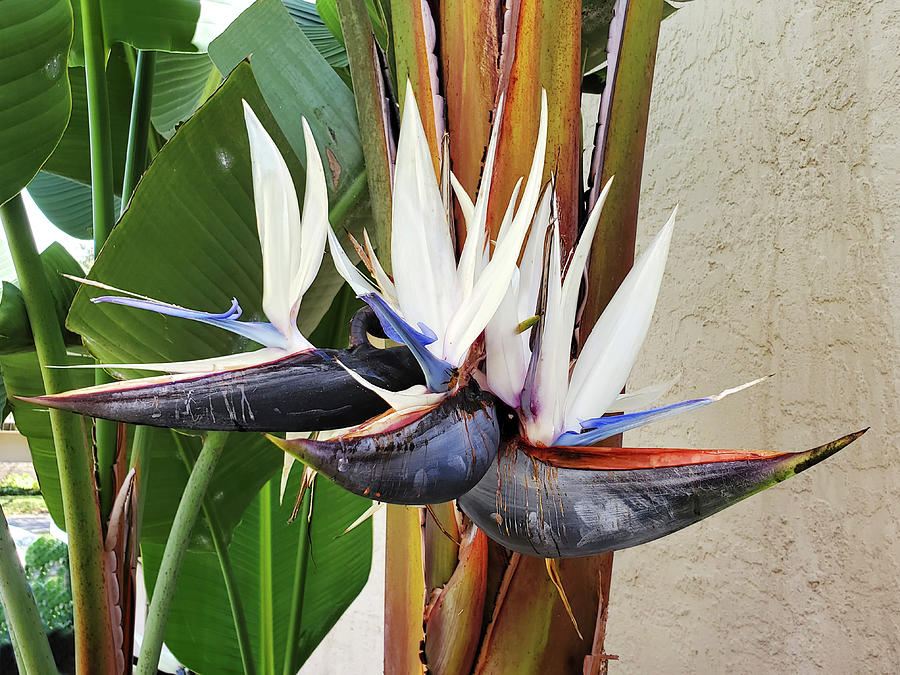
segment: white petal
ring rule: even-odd
[[[501,128],[504,99],[501,94],[494,116],[494,121],[482,172],[482,177],[475,203],[471,208],[471,219],[464,206],[463,211],[466,216],[467,230],[467,238],[460,256],[459,267],[459,274],[462,297],[467,296],[473,287],[482,252],[484,251],[487,235],[487,215],[497,147]],[[518,191],[518,183],[510,203],[515,204]],[[456,193],[464,192],[461,188]]]
[[[381,397],[395,411],[399,412],[426,407],[432,407],[446,397],[448,393],[429,393],[424,385],[414,385],[404,390],[398,391],[391,391],[380,387],[371,383],[339,361],[337,362],[357,383]]]
[[[191,375],[221,371],[253,366],[276,360],[288,356],[291,352],[275,348],[264,348],[256,351],[188,361],[145,363],[83,364],[60,366],[47,366],[48,368],[73,369],[93,369],[100,368],[118,370],[130,369],[139,370],[146,370]],[[181,378],[160,378],[160,381],[174,381]],[[306,350],[302,349],[292,353]]]
[[[518,278],[516,273],[500,305],[485,329],[486,379],[489,390],[513,408],[518,407],[523,384],[525,379],[530,352],[526,353],[527,347],[527,334],[518,334],[516,330],[520,322],[518,310]]]
[[[295,320],[291,320],[292,309],[298,299],[293,280],[300,261],[300,212],[292,178],[286,164],[277,147],[248,104],[243,100],[245,119],[250,145],[255,210],[263,262],[263,311],[271,323],[291,342],[297,330]]]
[[[601,414],[610,406],[624,386],[648,330],[660,287],[673,230],[677,207],[669,220],[631,270],[593,328],[573,370],[566,402],[564,428],[576,428],[580,420],[596,417]]]
[[[531,168],[518,210],[507,228],[502,228],[493,255],[477,280],[471,292],[453,316],[447,329],[446,345],[444,349],[444,358],[457,366],[464,360],[470,346],[484,329],[505,295],[516,266],[522,246],[532,220],[540,191],[547,136],[547,105],[546,92],[542,92],[542,104],[539,131]]]
[[[520,263],[519,302],[520,322],[535,314],[537,299],[539,294],[543,267],[543,253],[546,234],[551,222],[552,200],[556,198],[554,192],[549,185],[545,191],[535,214]]]
[[[561,322],[561,263],[560,240],[558,220],[553,225],[548,273],[547,300],[542,324],[543,328],[531,395],[532,408],[536,408],[533,416],[526,410],[525,427],[526,436],[530,441],[550,445],[557,436],[562,425],[563,410],[568,381],[568,368],[572,335],[571,328],[564,327]]]
[[[338,241],[336,236],[333,231],[329,228],[327,232],[329,247],[335,267],[338,272],[347,282],[358,296],[360,296],[370,293],[379,293],[374,285],[362,275],[362,274],[352,263]]]
[[[636,391],[618,395],[615,400],[605,411],[605,413],[627,413],[636,412],[648,408],[654,403],[676,383],[677,378],[675,378],[664,382],[648,386]]]
[[[300,255],[298,265],[294,273],[291,291],[295,300],[292,309],[292,321],[296,323],[296,318],[303,295],[312,283],[318,273],[324,253],[326,235],[330,228],[328,216],[328,197],[326,180],[322,162],[313,135],[305,118],[301,118],[306,148],[306,179],[300,241]]]
[[[375,252],[368,235],[367,231],[364,229],[363,233],[365,246],[372,266],[372,273],[386,300],[391,304],[395,306],[399,304],[396,297],[396,291],[393,282],[383,268]]]
[[[402,314],[414,324],[422,322],[438,334],[438,341],[429,347],[438,356],[442,350],[443,333],[458,304],[456,261],[445,212],[429,149],[411,86],[408,82],[397,153],[393,194],[391,251],[395,286]]]
[[[613,181],[612,176],[603,188],[582,232],[565,276],[562,289],[562,308],[560,319],[570,335],[573,333],[577,308],[578,295],[585,267],[590,251],[603,206],[607,197]]]

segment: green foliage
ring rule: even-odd
[[[281,672],[291,606],[291,594],[300,543],[300,523],[287,523],[293,507],[291,496],[297,494],[301,469],[298,462],[291,474],[282,504],[278,504],[278,476],[255,498],[235,530],[228,551],[253,644],[253,652],[260,672]],[[323,478],[316,479],[311,522],[306,551],[309,558],[299,632],[292,638],[298,641],[298,659],[290,671],[296,671],[358,593],[368,577],[371,555],[371,521],[366,522],[346,535],[341,534],[371,503],[367,500],[351,495]],[[185,557],[167,627],[165,642],[181,661],[197,672],[228,675],[242,673],[230,608],[219,563],[214,553],[190,549]],[[162,544],[145,544],[142,549],[148,586],[154,585],[163,549]],[[269,627],[274,635],[273,671],[259,668],[266,647],[263,635]],[[266,598],[272,613],[268,616],[260,605]]]
[[[73,608],[68,559],[68,550],[65,544],[48,535],[43,535],[27,548],[25,562],[25,573],[35,598],[44,628],[47,632],[59,630],[73,630]],[[0,606],[0,643],[9,643],[8,626]]]
[[[3,65],[0,78],[0,205],[17,194],[32,178],[55,147],[66,126],[71,105],[71,94],[66,73],[67,53],[72,37],[72,12],[68,0],[4,0],[0,14],[0,61]]]
[[[27,474],[10,473],[0,481],[0,495],[35,495],[40,493],[40,487],[36,479]]]

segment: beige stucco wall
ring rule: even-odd
[[[680,376],[670,400],[714,392],[763,374],[776,373],[774,380],[693,415],[627,435],[626,441],[638,445],[804,449],[871,424],[872,430],[852,447],[818,467],[695,526],[657,542],[616,554],[607,649],[622,656],[613,673],[900,672],[900,404],[897,397],[900,323],[900,249],[896,240],[900,216],[900,2],[855,0],[694,1],[663,24],[651,107],[638,245],[643,247],[678,202],[679,218],[654,323],[631,381],[633,387]]]
[[[663,24],[651,111],[638,246],[644,246],[677,202],[680,214],[655,320],[631,382],[634,387],[679,376],[666,400],[714,392],[763,374],[776,373],[774,380],[703,411],[627,436],[628,444],[803,450],[870,424],[873,430],[841,454],[804,474],[664,540],[616,554],[607,648],[621,657],[611,673],[900,672],[900,404],[897,397],[900,318],[900,252],[896,239],[900,216],[900,78],[898,2],[853,0],[696,0]],[[383,518],[376,517],[376,553],[369,585],[303,669],[308,674],[380,673],[382,656]],[[596,100],[586,102],[586,119],[595,115]]]

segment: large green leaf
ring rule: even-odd
[[[118,42],[126,43],[140,49],[188,53],[205,52],[209,42],[223,31],[254,0],[100,0],[105,42],[109,47]],[[83,65],[83,48],[79,1],[73,0],[75,20],[75,35],[69,55],[71,65]]]
[[[83,67],[70,67],[68,71],[72,89],[72,114],[64,135],[44,166],[45,170],[71,179],[86,185],[91,184],[90,147],[85,71]],[[133,84],[132,77],[123,49],[120,45],[110,53],[106,71],[109,94],[110,124],[113,152],[114,186],[117,192],[121,190],[127,140]]]
[[[228,72],[248,57],[261,91],[275,118],[298,157],[305,159],[303,132],[298,119],[302,116],[307,118],[325,162],[332,215],[345,213],[347,201],[356,202],[365,185],[364,165],[353,94],[295,23],[279,0],[259,0],[210,45],[210,56],[221,72]],[[346,225],[340,218],[333,221],[335,225]]]
[[[298,640],[298,659],[290,671],[295,672],[356,596],[368,577],[371,558],[371,525],[369,520],[345,536],[341,534],[371,502],[349,494],[321,477],[316,480],[307,548],[308,564],[299,630],[293,637],[287,634],[301,529],[299,522],[287,523],[294,502],[290,498],[278,505],[278,478],[274,479],[254,500],[235,529],[228,552],[249,629],[258,672],[281,672],[287,639]],[[243,673],[230,608],[219,563],[214,553],[192,550],[185,556],[167,626],[166,644],[181,661],[197,672],[220,675]],[[145,574],[150,585],[156,581],[163,545],[146,543],[142,546]],[[262,634],[271,628],[274,650],[267,654],[274,666],[271,671],[261,668],[265,645]],[[298,493],[300,466],[294,467],[285,495]],[[264,605],[272,608],[270,617],[261,609]]]
[[[71,93],[66,75],[67,53],[72,37],[72,12],[68,0],[0,0],[0,122],[0,204],[4,203],[27,185],[56,146],[65,129],[71,107]]]
[[[221,76],[207,54],[163,53],[157,54],[156,61],[152,103],[151,118],[154,128],[167,139],[174,134],[176,126],[188,119],[212,92],[209,88],[218,86],[221,80]]]
[[[103,282],[185,306],[211,310],[229,306],[233,297],[240,299],[245,319],[261,318],[261,255],[255,219],[248,143],[240,100],[246,98],[280,147],[301,194],[306,174],[267,110],[248,63],[240,65],[214,95],[161,150],[139,184],[129,206],[91,270],[91,276]],[[240,337],[198,323],[116,305],[90,303],[90,299],[102,292],[85,286],[76,296],[68,322],[71,329],[84,337],[86,343],[104,363],[178,360],[222,355],[253,348]],[[333,277],[320,274],[301,306],[301,330],[310,331],[319,321],[339,285]]]
[[[349,64],[346,50],[329,28],[318,10],[319,6],[311,3],[306,0],[281,0],[291,17],[317,49],[333,68],[346,68]]]
[[[80,266],[61,244],[54,242],[40,256],[58,320],[67,342],[74,345],[78,338],[64,329],[66,316],[77,289],[77,284],[61,275],[81,276],[83,272]],[[0,297],[0,353],[11,353],[19,351],[30,351],[35,347],[23,295],[15,283],[3,281]]]
[[[73,237],[81,239],[92,239],[92,195],[90,186],[46,171],[40,171],[28,185],[28,192],[42,213],[58,228]],[[118,214],[120,201],[119,197],[114,197],[114,209]]]
[[[207,504],[214,513],[223,535],[228,538],[257,492],[283,466],[283,453],[260,434],[230,433],[208,491]],[[145,430],[148,454],[150,458],[149,487],[142,524],[141,538],[144,543],[164,545],[189,474],[181,452],[194,461],[200,452],[201,437],[184,435],[167,429],[149,428]],[[191,547],[206,551],[212,551],[211,537],[207,522],[200,518],[192,533]]]

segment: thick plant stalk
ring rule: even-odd
[[[206,436],[200,453],[189,478],[174,518],[162,558],[159,571],[148,611],[144,634],[136,672],[139,675],[156,675],[169,611],[173,602],[179,571],[190,541],[192,531],[217,464],[222,455],[227,437],[227,432],[210,432]]]
[[[91,173],[94,255],[98,255],[115,222],[112,148],[108,94],[105,68],[106,54],[100,4],[99,0],[80,0],[88,110],[91,157]],[[107,517],[115,496],[111,468],[115,459],[117,430],[114,422],[97,420],[94,427],[97,449],[100,509],[103,518]],[[96,385],[113,381],[105,371],[98,369],[95,378]]]
[[[34,597],[19,559],[2,508],[0,508],[0,599],[10,631],[15,641],[16,658],[20,672],[38,675],[52,675],[57,672],[55,664]]]
[[[72,534],[69,544],[76,640],[76,661],[78,672],[103,674],[113,672],[113,644],[104,572],[101,527],[91,461],[82,420],[78,416],[51,409],[49,415],[56,450],[67,531]],[[0,207],[0,214],[28,312],[45,389],[49,393],[58,393],[70,388],[67,371],[46,366],[64,364],[66,351],[59,325],[21,196],[17,196]]]
[[[381,76],[376,57],[376,46],[366,5],[365,0],[337,0],[337,6],[348,57],[355,97],[371,204],[376,226],[373,234],[376,245],[380,251],[389,251],[391,208],[391,169],[388,151],[388,130],[378,121],[382,119],[382,98],[379,82]]]

